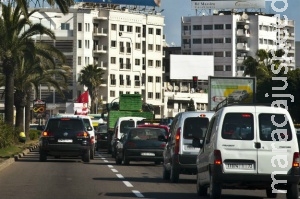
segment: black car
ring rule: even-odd
[[[97,128],[96,134],[97,144],[96,148],[97,150],[102,149],[107,149],[108,145],[108,137],[107,126],[106,124],[104,125],[99,125]]]
[[[166,139],[164,129],[148,127],[150,128],[132,128],[125,134],[122,137],[119,141],[116,147],[116,155],[115,159],[117,164],[122,164],[122,161],[126,165],[128,165],[130,161],[152,161],[156,164],[160,164],[163,160],[163,154],[164,148],[166,144]]]
[[[90,152],[92,147],[91,140],[90,136],[88,132],[89,129],[86,129],[83,119],[79,117],[71,117],[63,116],[61,117],[57,117],[49,119],[44,130],[41,135],[39,142],[39,157],[40,161],[46,161],[48,156],[53,156],[57,158],[64,156],[69,157],[81,157],[84,162],[90,162]]]

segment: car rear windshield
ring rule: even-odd
[[[128,136],[128,139],[131,140],[160,140],[161,138],[165,138],[165,136],[162,130],[160,129],[149,129],[141,128],[139,129],[131,130]]]
[[[120,132],[123,133],[127,133],[130,128],[135,127],[135,122],[132,120],[123,120],[125,121],[121,121],[120,126]]]
[[[259,117],[259,124],[260,140],[265,141],[288,141],[292,140],[292,135],[289,121],[288,120],[284,114],[260,114]]]
[[[225,116],[223,123],[222,130],[222,139],[239,140],[253,140],[254,138],[253,123],[253,115],[250,113],[227,113]]]
[[[76,119],[66,118],[68,119],[62,118],[60,119],[50,119],[48,122],[47,126],[47,130],[51,131],[64,130],[74,130],[83,131],[84,129],[83,123],[82,120]]]
[[[189,117],[185,119],[184,124],[183,137],[184,139],[188,139],[199,138],[204,137],[205,134],[208,126],[209,120],[208,118],[202,117]]]

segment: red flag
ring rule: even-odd
[[[89,93],[90,92],[86,91],[84,92],[77,98],[76,102],[79,103],[88,103]]]

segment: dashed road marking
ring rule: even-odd
[[[133,187],[133,185],[128,181],[123,181],[124,184],[128,187]]]
[[[123,179],[125,178],[120,174],[116,174],[117,177]]]
[[[136,196],[140,198],[144,198],[144,195],[142,194],[137,190],[132,190],[132,191]]]
[[[113,166],[111,165],[106,165],[110,168],[113,168]]]
[[[114,172],[117,173],[119,171],[115,169],[110,169]]]

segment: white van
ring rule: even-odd
[[[287,190],[287,199],[298,199],[299,165],[300,165],[298,143],[295,129],[291,117],[287,110],[279,107],[244,105],[233,105],[222,108],[215,113],[210,122],[207,133],[202,143],[197,139],[193,140],[193,147],[201,147],[197,159],[197,191],[198,195],[203,196],[207,195],[207,188],[209,187],[210,198],[216,199],[220,198],[222,189],[264,189],[268,198],[276,198],[278,189]]]
[[[192,142],[193,138],[198,137],[203,137],[205,134],[208,127],[209,122],[214,113],[215,112],[193,111],[179,113],[175,116],[171,124],[167,143],[163,153],[164,158],[163,165],[163,179],[170,180],[174,183],[178,182],[180,174],[185,174],[192,175],[196,174],[197,170],[196,165],[196,157],[198,153],[199,149],[192,146]]]
[[[122,137],[123,133],[128,133],[126,132],[130,129],[128,128],[133,128],[137,126],[138,122],[143,120],[147,118],[141,117],[133,117],[129,116],[127,117],[119,117],[116,122],[114,128],[114,133],[112,137],[111,144],[111,153],[113,158],[114,158],[116,154],[116,150],[115,150],[118,140]]]

